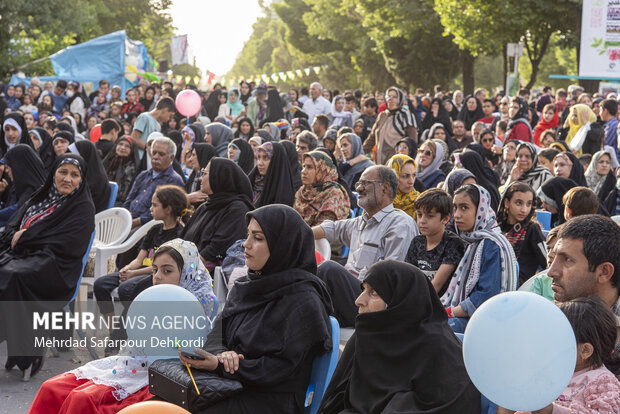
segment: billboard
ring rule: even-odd
[[[620,0],[583,0],[582,25],[579,64],[579,76],[590,77],[601,79],[620,78]]]

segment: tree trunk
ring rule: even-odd
[[[508,94],[508,88],[507,81],[508,67],[507,46],[507,44],[504,44],[502,53],[503,59],[503,68],[504,66],[503,75],[504,73],[503,78],[504,91],[507,96]]]
[[[543,36],[542,45],[538,48],[538,41],[534,42],[533,48],[530,46],[527,37],[525,40],[526,50],[532,66],[532,73],[530,79],[525,88],[530,89],[534,86],[540,66],[541,62],[547,51],[552,33],[550,32]]]
[[[473,94],[474,90],[474,57],[468,52],[462,52],[462,65],[463,87],[463,92],[465,96]]]

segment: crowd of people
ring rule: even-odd
[[[521,90],[513,97],[480,89],[469,95],[436,87],[432,92],[391,87],[384,92],[326,90],[316,82],[305,88],[280,91],[275,87],[243,81],[229,90],[218,84],[200,94],[203,104],[195,116],[183,117],[176,111],[175,96],[182,90],[169,82],[141,82],[125,92],[103,80],[89,96],[77,81],[40,82],[34,78],[29,83],[1,87],[0,177],[0,301],[69,301],[77,287],[81,260],[94,228],[94,215],[108,208],[111,181],[119,185],[116,205],[131,212],[133,232],[151,220],[161,220],[135,248],[117,257],[117,271],[94,280],[94,293],[100,312],[109,319],[114,315],[111,292],[117,288],[125,316],[134,297],[154,284],[176,284],[197,295],[208,313],[214,309],[210,274],[220,265],[230,288],[228,299],[204,350],[196,350],[204,359],[179,358],[194,368],[243,383],[244,392],[208,408],[204,413],[301,412],[314,357],[331,349],[329,315],[357,332],[348,342],[320,408],[321,413],[437,412],[479,413],[481,397],[466,373],[457,333],[463,333],[476,309],[493,296],[522,288],[556,301],[575,330],[579,353],[574,376],[565,393],[540,413],[620,412],[620,233],[612,217],[620,213],[620,149],[618,145],[618,96],[590,94],[576,84],[564,89]],[[29,412],[111,412],[153,397],[148,390],[148,358],[136,359],[136,350],[108,346],[105,358],[46,381]],[[43,349],[22,357],[15,337],[30,335],[1,313],[0,341],[8,341],[7,370],[17,366],[32,376],[42,367]],[[326,239],[331,247],[330,261],[315,250],[315,240]],[[204,275],[200,284],[188,281],[189,263]],[[116,376],[117,365],[137,364],[131,375]],[[111,338],[127,338],[123,328],[110,331]],[[538,217],[551,216],[544,226]]]

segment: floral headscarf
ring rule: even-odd
[[[309,185],[304,185],[296,192],[294,208],[310,226],[318,224],[317,220],[321,213],[327,212],[331,212],[335,214],[337,219],[340,220],[347,218],[350,212],[350,201],[347,192],[338,182],[338,173],[336,167],[330,157],[320,151],[313,151],[304,155],[304,160],[308,159],[314,164],[315,174],[315,184]]]
[[[496,221],[495,213],[491,207],[491,199],[488,191],[479,185],[471,184],[478,190],[480,198],[477,208],[476,217],[473,230],[469,232],[460,232],[457,226],[456,231],[461,238],[470,244],[467,249],[457,268],[446,292],[441,298],[443,305],[456,307],[471,294],[480,277],[483,254],[483,241],[495,243],[499,246],[501,269],[501,285],[500,292],[516,290],[518,281],[517,262],[513,248],[505,237],[501,234],[501,230]]]
[[[414,219],[416,218],[415,199],[421,194],[413,188],[411,192],[407,193],[402,193],[399,188],[393,203],[395,208],[405,211],[410,216]],[[416,168],[416,164],[414,159],[404,154],[398,154],[391,157],[385,165],[393,169],[396,173],[397,177],[400,177],[401,172],[405,164],[410,163]]]

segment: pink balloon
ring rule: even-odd
[[[175,104],[178,111],[180,113],[184,116],[188,117],[196,115],[200,111],[201,105],[201,99],[198,93],[190,89],[186,89],[179,93],[176,98]]]

